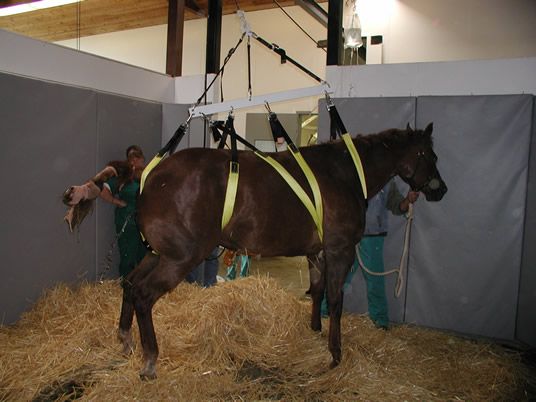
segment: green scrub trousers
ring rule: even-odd
[[[136,202],[139,189],[139,182],[133,181],[125,185],[120,189],[118,189],[116,177],[108,181],[112,193],[127,203],[127,207],[115,207],[115,223],[116,233],[119,235],[118,242],[120,256],[119,271],[120,276],[124,277],[134,269],[146,254],[147,250],[142,241],[140,233],[136,221]]]
[[[387,301],[385,293],[385,284],[384,277],[372,275],[362,270],[367,287],[367,295],[369,316],[376,326],[386,327],[389,323]],[[383,251],[385,236],[364,236],[361,240],[358,246],[359,252],[364,265],[372,272],[384,272]],[[351,283],[353,276],[359,267],[357,258],[356,258],[350,271],[347,276],[344,285],[344,289]],[[327,306],[327,299],[325,296],[322,301],[321,310],[322,317],[329,314]]]

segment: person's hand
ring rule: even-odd
[[[416,202],[419,197],[420,192],[410,191],[409,191],[406,197],[409,203],[414,204],[412,203]]]
[[[404,213],[408,212],[410,204],[412,204],[417,200],[419,196],[419,192],[411,191],[409,191],[407,195],[400,203],[399,207],[400,211]]]

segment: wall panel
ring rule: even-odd
[[[96,233],[95,214],[91,215],[76,234],[69,234],[66,225],[62,220],[67,208],[61,203],[61,195],[68,185],[83,182],[95,171],[96,149],[96,94],[92,91],[52,84],[0,73],[0,137],[4,141],[0,151],[0,186],[3,190],[0,199],[0,253],[2,257],[0,289],[0,323],[8,324],[15,321],[36,299],[44,289],[58,282],[73,282],[83,279],[93,279],[95,266],[95,237]]]

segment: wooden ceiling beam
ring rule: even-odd
[[[168,17],[167,43],[166,66],[166,74],[170,75],[174,77],[182,75],[182,64],[183,42],[184,22],[185,0],[169,0]]]
[[[79,31],[81,36],[86,36],[163,24],[167,24],[168,0],[85,0],[78,4],[73,4],[4,17],[0,17],[0,28],[19,33],[36,39],[55,41],[76,38]],[[206,14],[205,12],[208,8],[208,0],[185,0],[184,20],[203,18]],[[275,7],[273,0],[238,0],[240,8],[245,11],[256,11]],[[222,0],[222,15],[232,14],[236,12],[236,0]],[[280,5],[285,6],[296,5],[294,0],[281,0]],[[80,6],[80,30],[77,29],[77,13]],[[0,0],[0,4],[6,4],[10,2],[23,0]]]

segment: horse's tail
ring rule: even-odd
[[[62,200],[64,204],[70,207],[64,218],[71,232],[75,229],[94,208],[94,200],[98,197],[102,190],[103,184],[113,176],[118,176],[121,183],[131,178],[131,169],[127,161],[112,161],[101,171],[97,173],[94,177],[81,186],[71,186],[62,194]]]

